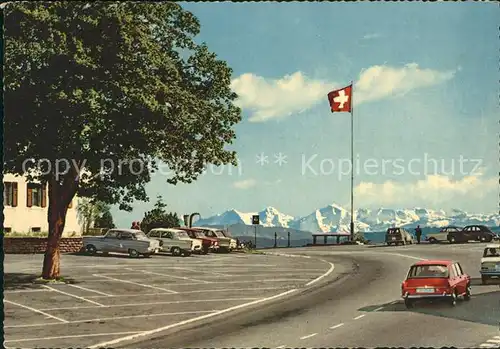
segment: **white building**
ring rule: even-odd
[[[28,183],[24,177],[8,174],[4,174],[3,182],[4,188],[4,233],[14,232],[19,233],[42,232],[48,232],[48,223],[47,219],[48,209],[48,199],[47,186],[43,187],[41,184],[33,183]],[[81,234],[82,228],[77,218],[76,205],[77,201],[75,197],[69,207],[67,213],[63,236],[76,233]]]

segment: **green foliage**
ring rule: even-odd
[[[121,209],[130,210],[133,200],[148,200],[144,187],[160,162],[167,165],[172,174],[167,181],[171,183],[194,181],[208,164],[236,164],[235,152],[224,149],[236,137],[232,127],[241,120],[241,111],[233,103],[237,95],[230,90],[231,69],[202,43],[196,44],[193,38],[200,32],[200,25],[196,17],[175,2],[57,2],[21,2],[8,4],[5,10],[5,104],[4,167],[6,172],[20,174],[30,171],[30,177],[60,187],[62,207],[76,194],[109,204],[119,203]],[[59,176],[55,166],[58,159],[68,159],[71,167],[85,168],[80,175],[71,170]],[[27,158],[36,162],[24,163]],[[42,170],[36,174],[30,170]]]
[[[78,220],[82,224],[84,233],[88,232],[91,227],[99,218],[103,216],[104,213],[109,212],[110,209],[108,205],[100,201],[92,200],[88,198],[79,198],[78,202],[76,207]]]
[[[180,224],[180,219],[176,213],[168,212],[166,210],[167,205],[163,201],[162,197],[159,195],[153,209],[145,213],[144,217],[141,223],[141,229],[146,233],[155,228],[169,228],[178,227]]]
[[[104,228],[111,229],[115,228],[115,224],[114,224],[112,215],[108,208],[108,209],[102,213],[102,215],[95,220],[94,224],[94,228]]]

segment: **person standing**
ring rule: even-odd
[[[417,244],[420,244],[422,232],[419,225],[417,225],[417,229],[416,227],[415,232],[417,240]]]

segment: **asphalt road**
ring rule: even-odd
[[[336,269],[341,269],[334,279],[289,298],[281,299],[269,305],[234,314],[228,314],[211,321],[178,328],[174,331],[162,331],[138,341],[118,344],[114,347],[142,348],[167,347],[377,347],[500,347],[500,290],[498,285],[481,286],[479,280],[479,264],[484,244],[471,244],[462,245],[419,245],[395,247],[376,247],[358,246],[288,249],[287,253],[298,254],[319,258],[334,263]],[[455,308],[444,304],[422,304],[411,310],[406,309],[400,300],[400,286],[410,265],[418,259],[452,259],[460,262],[465,271],[473,277],[472,299],[468,302],[459,302]]]
[[[121,343],[131,336],[142,336],[159,328],[177,328],[183,324],[226,314],[235,311],[246,311],[267,301],[285,297],[299,289],[306,288],[331,278],[343,269],[339,266],[334,272],[330,263],[313,259],[232,253],[200,256],[195,255],[186,258],[163,255],[134,259],[117,255],[102,256],[62,255],[61,272],[65,279],[65,283],[33,283],[41,270],[43,255],[7,255],[4,266],[5,347],[60,347],[115,347],[114,342]]]

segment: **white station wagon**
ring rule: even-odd
[[[202,241],[198,239],[194,239],[190,238],[186,232],[182,230],[169,228],[155,228],[148,232],[147,236],[151,239],[157,239],[160,243],[160,247],[161,251],[166,252],[170,252],[174,256],[188,256],[195,252],[201,251],[202,247]]]
[[[483,256],[481,259],[481,268],[480,272],[481,274],[482,284],[487,284],[488,280],[492,278],[500,279],[500,244],[490,244],[485,247],[483,252]]]

